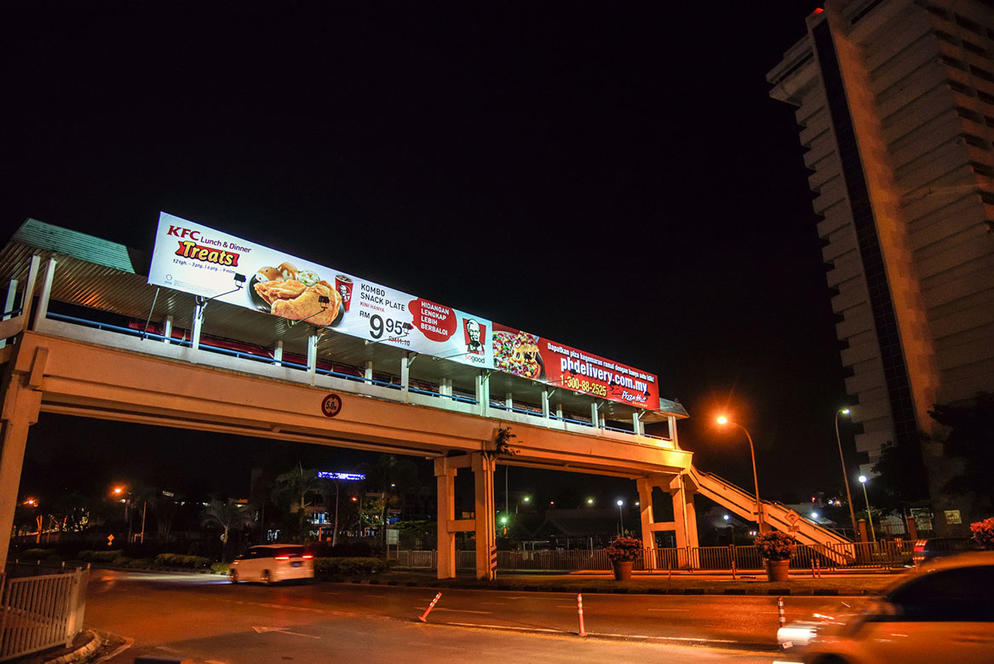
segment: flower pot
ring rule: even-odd
[[[772,582],[781,581],[787,581],[789,578],[789,567],[790,559],[785,560],[767,560],[765,561],[768,580]]]
[[[629,560],[614,560],[612,563],[615,580],[620,581],[624,581],[631,580],[632,574],[633,561]]]

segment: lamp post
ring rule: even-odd
[[[619,535],[622,536],[624,535],[623,517],[623,510],[622,510],[624,503],[623,499],[619,499],[615,502],[619,510],[619,520],[620,528]]]
[[[858,479],[862,486],[866,505],[867,519],[869,523],[871,534],[871,538],[874,544],[876,543],[874,528],[866,488],[867,477],[864,475],[860,475]]]
[[[758,528],[760,533],[765,533],[767,530],[763,517],[760,495],[758,491],[758,478],[755,459],[754,446],[751,436],[746,428],[740,424],[730,421],[726,416],[722,415],[716,418],[716,422],[720,425],[730,424],[739,428],[744,432],[749,443],[754,479],[754,487],[756,502],[756,517]]]
[[[848,472],[845,464],[839,431],[839,415],[850,415],[850,408],[841,408],[836,411],[834,419],[835,431],[846,493],[853,531],[854,538],[858,532],[856,519],[852,502]]]

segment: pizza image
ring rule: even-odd
[[[517,331],[494,331],[492,336],[494,351],[494,367],[499,370],[533,380],[538,380],[542,378],[544,368],[539,350],[539,336]]]

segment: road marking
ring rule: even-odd
[[[304,637],[318,640],[322,637],[286,630],[288,629],[283,628],[259,626],[253,626],[252,629],[258,633],[275,632],[290,635]]]
[[[494,612],[490,611],[483,611],[460,609],[440,607],[437,607],[432,610],[438,612],[454,612],[475,614],[484,615],[490,615]]]

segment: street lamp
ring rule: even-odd
[[[864,497],[866,504],[867,517],[870,527],[872,541],[876,544],[875,534],[870,507],[866,490],[867,477],[865,475],[861,475],[857,478],[863,487]]]
[[[619,516],[620,530],[619,534],[622,536],[624,535],[623,516],[623,510],[622,510],[624,503],[623,499],[619,499],[615,502],[619,510]]]
[[[847,469],[845,464],[839,431],[839,415],[844,415],[848,416],[850,413],[850,408],[841,408],[836,411],[834,419],[835,431],[840,459],[844,480],[844,484],[846,492],[849,508],[854,537],[856,536],[857,530],[857,525],[851,495]]]
[[[593,506],[595,501],[593,497],[588,497],[586,500],[586,504],[589,505]]]
[[[740,424],[730,421],[725,415],[719,415],[716,419],[717,424],[722,425],[730,424],[739,428],[744,432],[749,443],[754,479],[754,486],[756,501],[756,518],[759,530],[763,534],[767,529],[763,519],[761,501],[758,489],[758,478],[756,470],[754,447],[753,441],[747,429]]]

